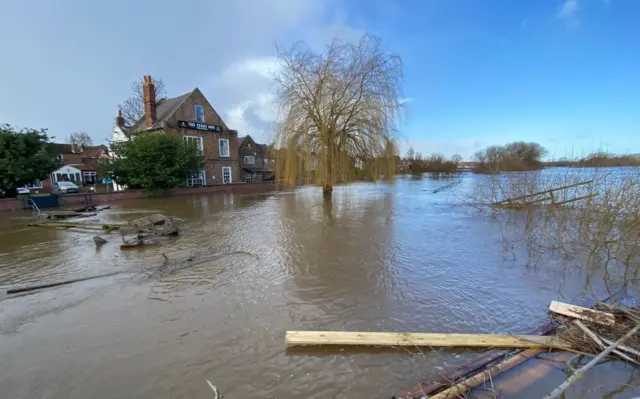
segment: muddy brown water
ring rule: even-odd
[[[541,323],[551,299],[574,301],[587,295],[580,272],[564,273],[552,260],[529,268],[518,253],[505,254],[500,243],[501,228],[496,221],[474,209],[457,205],[457,195],[477,183],[469,174],[453,192],[430,193],[447,181],[398,179],[395,185],[358,184],[336,188],[331,203],[324,201],[319,190],[307,186],[294,191],[247,195],[222,194],[147,199],[118,203],[89,221],[119,222],[154,210],[182,218],[183,235],[144,248],[120,251],[118,235],[106,236],[109,242],[97,250],[90,232],[24,227],[29,214],[7,213],[0,215],[0,289],[119,271],[123,274],[49,289],[18,297],[0,296],[0,398],[212,398],[206,379],[212,381],[227,398],[390,398],[393,393],[468,359],[474,351],[445,349],[419,352],[400,349],[350,348],[285,348],[285,330],[315,330],[522,333]],[[562,371],[565,359],[529,362],[495,380],[493,389],[505,397],[540,398],[567,377]],[[611,361],[599,367],[571,392],[568,397],[620,398],[637,396],[638,380],[629,366]],[[160,274],[164,253],[174,271]],[[490,389],[475,390],[476,397],[494,397]]]

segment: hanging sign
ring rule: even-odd
[[[196,122],[192,122],[179,120],[178,123],[178,127],[181,128],[193,130],[208,131],[218,132],[222,132],[222,127],[217,125],[211,125],[203,123]]]

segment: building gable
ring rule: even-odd
[[[246,148],[250,148],[254,149],[256,148],[256,144],[255,142],[250,135],[248,135],[238,139],[239,143],[238,150],[243,150]]]
[[[177,127],[179,122],[179,121],[196,122],[196,106],[202,106],[204,113],[204,123],[208,125],[219,126],[222,131],[228,131],[229,129],[217,112],[198,88],[196,88],[188,95],[174,111],[172,114],[165,119],[167,127]]]

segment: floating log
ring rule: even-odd
[[[62,219],[78,217],[86,217],[95,216],[98,214],[96,213],[91,213],[71,211],[49,211],[45,213],[48,215],[50,219]]]
[[[463,397],[466,392],[494,378],[498,375],[509,370],[518,365],[538,355],[543,350],[539,349],[528,349],[528,350],[518,353],[511,357],[482,372],[476,374],[450,387],[435,395],[428,397],[431,399],[453,399],[459,397]]]
[[[552,301],[549,307],[550,311],[561,315],[605,325],[613,325],[615,322],[614,314],[595,310],[565,303],[556,301]]]
[[[508,348],[552,348],[566,350],[574,350],[571,346],[558,337],[552,336],[522,335],[474,334],[411,333],[367,332],[297,331],[287,331],[285,340],[288,345],[359,345],[382,346],[408,346],[449,347],[485,347]]]
[[[33,227],[42,227],[65,228],[76,227],[93,229],[112,230],[117,230],[127,225],[120,224],[105,224],[76,222],[60,221],[54,221],[50,222],[31,223],[27,225]]]
[[[122,273],[120,272],[112,272],[112,273],[75,279],[64,281],[37,285],[24,287],[13,288],[6,291],[7,294],[12,294],[30,291],[47,288],[59,286],[73,283],[78,282],[110,276]]]

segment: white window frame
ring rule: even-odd
[[[85,172],[84,170],[82,173],[82,184],[97,184],[97,173],[93,171]],[[86,181],[86,177],[88,176],[93,176],[93,183],[87,183]]]
[[[197,121],[195,122],[203,123],[205,122],[205,118],[204,107],[201,105],[195,105],[194,108],[195,117],[193,118]],[[200,115],[202,115],[202,119],[201,120],[198,118],[199,112],[198,114],[198,109],[202,110],[201,111]]]
[[[231,167],[225,166],[221,168],[222,174],[222,184],[227,184],[232,183],[232,172]],[[229,179],[228,181],[225,181],[225,171],[228,171]]]
[[[255,156],[244,156],[244,163],[247,164],[255,164]],[[250,159],[250,163],[249,161]]]
[[[197,139],[197,147],[200,154],[204,153],[203,152],[203,138],[200,136],[195,136],[185,135],[184,137],[183,135],[183,140],[188,143],[191,139]]]
[[[206,186],[206,173],[205,169],[200,169],[202,170],[198,173],[189,174],[187,177],[187,186],[189,187],[200,186]]]
[[[256,177],[256,174],[254,173],[250,174],[246,174],[244,177],[244,182],[254,182]]]
[[[230,156],[230,144],[228,139],[219,139],[219,154],[221,158],[229,158]],[[226,142],[226,148],[227,152],[226,155],[222,153],[222,143],[225,142]]]

